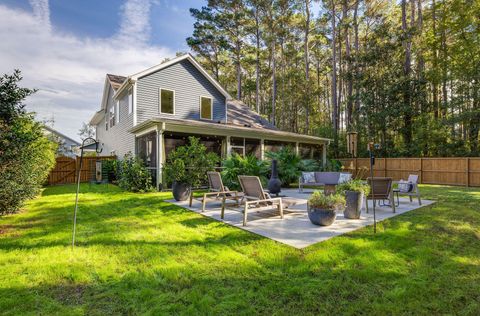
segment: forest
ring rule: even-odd
[[[355,131],[359,134],[358,156],[367,155],[367,143],[373,141],[381,145],[379,155],[385,157],[424,157],[479,156],[480,100],[480,1],[475,0],[208,0],[204,7],[189,9],[195,20],[193,34],[185,40],[202,64],[231,94],[284,130],[332,138],[331,155],[337,157],[350,157],[346,150],[346,132]]]

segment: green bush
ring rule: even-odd
[[[197,137],[190,136],[188,145],[178,147],[169,154],[164,170],[168,182],[171,183],[175,182],[187,184],[192,187],[197,187],[206,182],[207,177],[206,172],[214,170],[214,169],[219,160],[218,155],[212,152],[208,153],[206,148]]]
[[[278,164],[278,169],[279,177],[282,182],[282,184],[287,186],[294,182],[298,181],[301,174],[302,169],[305,165],[303,164],[300,156],[295,153],[293,149],[289,146],[281,148],[278,152],[266,152],[265,155],[272,160],[277,160]]]
[[[112,160],[103,160],[102,163],[102,172],[106,174],[109,182],[113,183],[117,183],[117,175],[119,168],[119,161],[114,159],[110,159]]]
[[[312,172],[323,170],[320,162],[316,160],[312,159],[305,159],[301,161],[300,165],[300,169],[301,171]]]
[[[308,201],[309,205],[314,208],[329,209],[336,209],[340,208],[345,207],[346,203],[344,196],[338,193],[334,194],[326,195],[322,192],[318,191],[314,191]]]
[[[336,187],[337,192],[344,195],[346,190],[347,191],[351,191],[362,192],[367,196],[370,192],[370,186],[362,181],[360,180],[352,180],[345,182],[338,185]]]
[[[154,190],[154,186],[152,181],[152,177],[150,172],[144,165],[143,161],[136,157],[134,157],[131,153],[127,153],[122,160],[118,164],[117,172],[118,184],[122,189],[133,192],[148,192]]]
[[[342,163],[338,160],[334,159],[327,159],[325,166],[321,168],[323,172],[324,171],[337,172],[341,171],[342,167]]]
[[[22,102],[24,98],[35,91],[18,87],[17,83],[21,80],[20,71],[15,71],[14,75],[5,75],[0,78],[0,193],[0,215],[14,212],[18,210],[26,200],[35,197],[55,163],[55,157],[56,145],[45,137],[43,131],[43,125],[35,121],[33,115],[25,112]]]
[[[267,162],[260,160],[253,155],[247,155],[245,158],[235,153],[233,153],[230,157],[223,162],[224,169],[222,172],[222,176],[225,187],[226,186],[231,190],[241,190],[241,187],[238,181],[238,176],[243,175],[258,176],[260,179],[263,185],[266,185],[268,172],[269,172],[269,167]]]

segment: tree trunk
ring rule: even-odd
[[[403,104],[404,112],[404,120],[403,135],[405,144],[410,145],[412,138],[412,129],[411,125],[412,121],[411,112],[410,82],[411,66],[411,46],[410,37],[407,32],[407,5],[406,0],[401,0],[402,16],[402,30],[405,37],[403,44],[405,51],[404,76],[404,106]]]
[[[306,17],[305,26],[304,49],[305,67],[305,117],[306,115],[305,122],[306,126],[305,127],[306,134],[309,134],[310,126],[309,118],[310,114],[310,93],[309,70],[309,49],[308,45],[309,41],[310,21],[310,0],[305,0],[305,13]]]
[[[353,121],[353,84],[351,70],[350,42],[349,39],[349,26],[346,22],[345,29],[345,53],[346,61],[347,83],[347,90],[346,94],[347,108],[346,122],[347,130],[351,130]],[[343,5],[343,20],[348,19],[348,4],[347,0],[344,0]]]
[[[332,107],[332,116],[334,128],[334,144],[335,156],[337,156],[338,148],[338,115],[337,92],[337,79],[336,74],[337,70],[336,51],[336,21],[335,3],[333,0],[331,1],[332,11],[332,48],[331,46],[332,52],[332,86],[331,90],[332,90],[331,94],[332,100],[331,99]]]
[[[256,82],[255,101],[256,109],[257,113],[260,113],[260,100],[259,96],[260,90],[260,33],[259,18],[258,7],[255,7],[255,26],[256,48],[256,70],[255,68]]]

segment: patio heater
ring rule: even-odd
[[[368,142],[368,149],[370,160],[370,174],[372,190],[373,211],[374,219],[374,233],[376,233],[376,201],[374,191],[374,173],[373,169],[375,164],[375,158],[374,151],[380,149],[380,144],[375,144],[374,142],[370,142],[369,144]],[[368,202],[368,198],[366,202],[367,204]]]
[[[84,151],[94,151],[99,154],[102,152],[102,147],[99,142],[92,138],[93,137],[88,137],[82,141],[80,160],[79,167],[77,175],[77,184],[75,204],[73,223],[72,242],[72,249],[74,248],[75,244],[76,222],[78,206],[78,198],[80,187],[81,173],[83,161],[83,157]],[[88,141],[87,145],[84,144]]]

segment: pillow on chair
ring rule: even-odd
[[[406,193],[410,193],[413,189],[413,184],[410,182],[401,180],[398,184],[398,188],[399,192]]]
[[[313,172],[302,172],[302,176],[304,181],[304,183],[314,183],[316,182],[315,177],[315,173]]]

